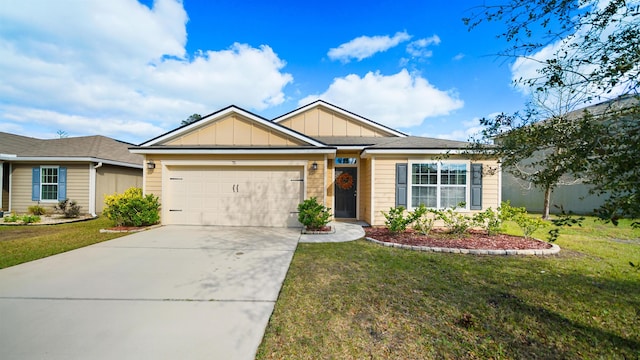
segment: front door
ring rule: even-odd
[[[353,167],[337,167],[335,170],[336,177],[335,182],[335,218],[356,218],[357,186],[357,168]]]

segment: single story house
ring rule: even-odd
[[[39,205],[52,208],[61,200],[67,199],[75,201],[81,206],[81,212],[95,214],[102,212],[104,202],[104,196],[123,191],[133,186],[142,187],[143,169],[143,157],[129,152],[128,148],[133,145],[102,136],[71,137],[56,139],[41,139],[0,132],[0,176],[2,187],[0,195],[0,208],[6,211],[14,211],[18,213],[26,213],[30,205]]]
[[[383,225],[385,220],[382,212],[401,205],[410,209],[424,202],[429,207],[446,208],[465,202],[464,212],[480,211],[489,207],[496,208],[500,205],[500,175],[497,160],[472,161],[462,153],[468,143],[408,135],[323,101],[319,100],[271,120],[234,106],[230,106],[208,115],[198,121],[175,129],[131,148],[132,153],[145,156],[144,193],[159,196],[162,205],[161,221],[165,224],[221,225],[238,226],[297,226],[297,205],[304,199],[312,197],[331,209],[336,219],[360,220],[373,225]]]

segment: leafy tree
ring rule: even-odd
[[[201,119],[203,117],[199,114],[195,113],[191,115],[187,118],[188,119],[182,120],[181,124],[182,126],[187,125],[188,125]]]
[[[502,114],[494,119],[482,119],[481,123],[486,126],[481,133],[483,138],[475,140],[474,151],[488,152],[501,158],[503,169],[522,182],[522,186],[526,188],[533,186],[544,191],[543,219],[549,218],[552,191],[559,185],[571,185],[585,181],[583,174],[588,164],[576,151],[567,151],[567,142],[584,136],[581,132],[590,131],[589,123],[583,124],[580,113],[572,110],[578,103],[580,97],[573,94],[536,92],[537,97],[530,102],[523,116],[519,114],[509,115]],[[496,146],[487,149],[484,143],[495,139]]]
[[[480,6],[471,10],[471,15],[463,20],[471,30],[485,22],[502,22],[506,28],[498,37],[504,38],[509,45],[498,55],[538,62],[539,68],[534,76],[515,80],[517,85],[528,87],[533,93],[542,94],[557,92],[582,95],[584,106],[595,101],[622,96],[618,101],[610,102],[599,114],[584,112],[577,118],[557,116],[542,122],[537,112],[526,110],[522,114],[502,115],[492,119],[483,119],[485,141],[497,134],[510,134],[493,150],[502,155],[503,161],[517,163],[522,154],[515,141],[531,141],[542,147],[555,145],[556,151],[536,164],[548,170],[538,173],[541,183],[552,184],[558,176],[557,169],[570,175],[586,177],[595,186],[593,192],[610,194],[610,198],[598,212],[600,216],[615,222],[620,217],[640,218],[640,164],[637,160],[640,156],[640,133],[638,85],[640,66],[640,3],[621,0],[600,1],[596,0],[508,0],[501,4]],[[551,55],[544,58],[539,57],[541,49]],[[546,143],[545,136],[551,136],[555,141]],[[626,107],[615,106],[625,101]],[[506,145],[513,146],[510,153]]]

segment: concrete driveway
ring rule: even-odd
[[[201,359],[253,359],[274,306],[300,236],[300,229],[204,227],[166,226],[24,264],[0,270],[0,359]]]

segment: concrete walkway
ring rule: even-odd
[[[346,242],[360,239],[364,237],[365,233],[361,225],[344,222],[335,222],[335,221],[328,224],[334,228],[336,232],[325,234],[302,234],[300,238],[299,242],[304,243],[316,243],[339,242]]]

